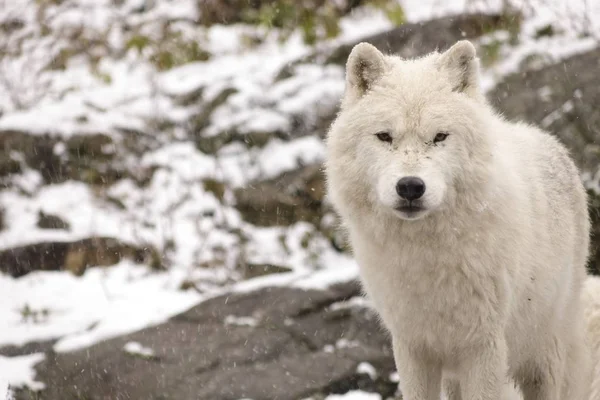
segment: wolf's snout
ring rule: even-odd
[[[396,190],[399,196],[406,200],[411,201],[421,198],[425,192],[426,188],[425,184],[423,180],[417,177],[404,177],[399,180],[396,185]]]

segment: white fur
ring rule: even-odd
[[[582,299],[584,307],[584,312],[587,330],[587,337],[591,347],[591,353],[593,361],[593,370],[589,396],[589,400],[600,400],[600,278],[596,277],[588,277],[584,285]]]
[[[329,196],[340,216],[360,267],[363,286],[391,334],[404,400],[438,400],[443,386],[450,400],[499,400],[508,378],[513,378],[523,390],[525,400],[586,400],[589,378],[589,351],[585,337],[580,296],[589,246],[589,226],[586,195],[577,170],[564,147],[550,135],[534,127],[506,121],[494,112],[479,90],[478,62],[472,44],[463,40],[442,54],[434,53],[413,61],[385,55],[366,43],[357,44],[348,60],[346,90],[339,115],[328,134],[326,170]],[[410,212],[398,208],[405,203],[395,192],[397,179],[413,175],[425,181],[426,193],[418,201],[423,210]],[[393,142],[378,141],[377,132],[388,132]],[[444,141],[432,143],[438,132],[450,133]]]
[[[593,362],[593,368],[588,399],[591,400],[600,400],[600,278],[595,276],[589,276],[584,283],[582,294],[582,301],[584,309],[584,316],[588,342],[591,346],[591,355]],[[522,400],[522,395],[515,389],[514,384],[509,382],[505,386],[502,400]]]

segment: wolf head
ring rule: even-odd
[[[372,45],[365,43],[356,44],[348,59],[346,70],[346,87],[340,111],[328,134],[327,143],[328,150],[327,171],[330,199],[342,214],[354,214],[359,207],[390,214],[405,220],[421,219],[438,210],[455,207],[462,201],[469,201],[468,193],[476,184],[485,184],[486,164],[490,156],[487,129],[493,119],[479,85],[479,65],[473,45],[467,41],[460,41],[442,54],[435,52],[419,59],[407,60],[383,54]]]

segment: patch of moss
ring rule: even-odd
[[[142,35],[137,34],[132,36],[127,40],[126,44],[126,48],[129,49],[134,49],[141,53],[147,46],[151,44],[151,40],[148,36]]]
[[[284,234],[280,234],[278,237],[278,239],[279,243],[284,251],[288,254],[292,253],[291,252],[287,244],[287,236]]]
[[[292,272],[290,268],[282,266],[271,264],[258,264],[246,263],[243,265],[244,273],[244,278],[248,279],[272,274]]]
[[[51,70],[59,70],[63,71],[66,70],[69,61],[71,57],[73,57],[76,53],[74,49],[70,48],[62,48],[55,57],[53,57],[47,68]]]
[[[145,54],[149,54],[149,61],[153,63],[157,68],[162,71],[191,62],[203,62],[209,60],[211,56],[209,52],[200,47],[199,43],[195,40],[185,39],[180,32],[172,31],[168,24],[163,27],[163,31],[160,39],[154,39],[138,33],[134,34],[126,41],[126,49],[135,49],[140,55]]]
[[[301,247],[306,250],[309,246],[314,234],[310,231],[307,231],[302,237],[300,243]]]
[[[493,40],[488,43],[481,45],[480,58],[482,62],[483,66],[489,66],[494,64],[500,59],[501,49],[504,43],[499,40]]]
[[[501,14],[499,25],[497,29],[507,31],[509,34],[509,43],[513,45],[517,44],[519,40],[519,33],[520,35],[523,19],[523,17],[521,13],[511,10],[505,10],[505,12]]]
[[[47,319],[50,313],[49,309],[45,308],[35,309],[30,306],[26,303],[19,311],[23,323],[31,322],[36,323],[42,322]]]
[[[112,77],[110,74],[98,71],[97,69],[94,69],[92,72],[94,76],[95,76],[100,80],[106,84],[111,84],[112,82]]]
[[[161,253],[157,249],[153,247],[145,247],[139,251],[138,259],[140,259],[144,262],[148,264],[150,268],[156,271],[160,271],[165,270],[165,266],[163,262],[163,258]]]
[[[183,65],[192,62],[204,62],[210,59],[210,53],[201,48],[196,41],[189,41],[184,39],[178,34],[175,34],[160,43],[156,47],[154,54],[150,57],[150,61],[161,71],[167,70],[177,66]]]
[[[119,199],[115,197],[111,196],[106,196],[105,199],[107,202],[115,206],[120,210],[126,210],[126,207],[124,203]]]
[[[182,291],[186,291],[192,289],[196,291],[199,291],[198,287],[196,285],[193,281],[189,280],[186,279],[181,282],[178,289]]]
[[[380,0],[371,0],[370,4],[382,10],[385,14],[389,21],[398,26],[404,24],[406,21],[406,16],[403,8],[400,3],[396,1]]]
[[[208,178],[203,181],[204,190],[213,194],[219,201],[223,201],[225,192],[225,186],[223,182],[214,179]]]

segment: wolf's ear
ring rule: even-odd
[[[449,74],[454,92],[464,92],[470,95],[476,95],[479,91],[479,61],[476,55],[476,50],[470,41],[466,40],[460,40],[439,56],[438,63],[438,67],[445,69]]]
[[[362,42],[354,46],[348,58],[346,66],[346,94],[355,99],[362,97],[385,72],[386,63],[383,54],[374,46],[366,42]]]

